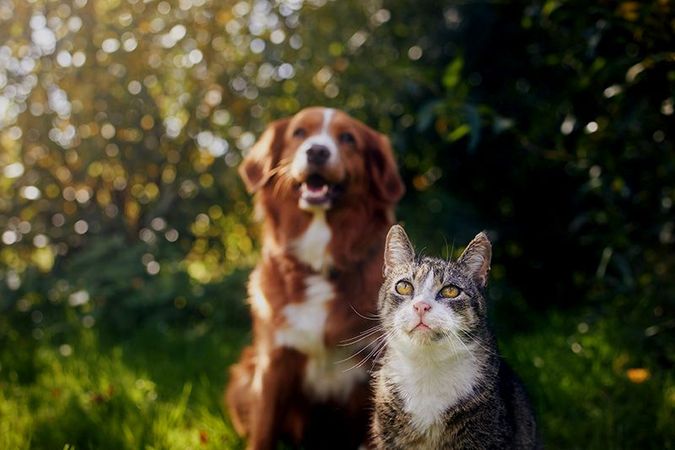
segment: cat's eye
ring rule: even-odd
[[[439,293],[441,297],[446,298],[454,298],[458,297],[461,293],[461,290],[457,287],[453,285],[448,285],[443,288]]]
[[[395,288],[396,292],[401,295],[411,295],[413,291],[413,285],[407,281],[401,280],[396,283]]]

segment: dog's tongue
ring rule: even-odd
[[[322,196],[327,194],[329,189],[327,184],[326,186],[326,184],[319,186],[311,185],[307,184],[306,186],[305,193],[306,191],[309,195],[316,196]]]
[[[307,201],[311,203],[321,203],[327,201],[330,188],[327,182],[321,176],[315,175],[311,175],[301,186],[302,197]]]

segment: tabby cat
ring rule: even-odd
[[[531,449],[540,447],[533,413],[523,388],[516,376],[498,354],[495,340],[487,326],[485,288],[490,267],[491,245],[485,233],[478,233],[457,261],[415,256],[413,248],[403,228],[395,224],[389,231],[386,241],[384,270],[385,280],[379,294],[379,315],[384,331],[385,350],[374,379],[375,413],[372,425],[373,442],[378,449]]]

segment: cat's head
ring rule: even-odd
[[[485,233],[479,233],[468,245],[460,257],[455,262],[429,257],[416,257],[414,250],[403,228],[395,224],[387,235],[384,258],[384,270],[385,280],[380,292],[379,303],[379,313],[389,342],[403,350],[416,351],[422,346],[434,346],[454,353],[466,350],[461,345],[472,340],[485,329],[486,313],[486,303],[484,292],[490,268],[491,244]]]

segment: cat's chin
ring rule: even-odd
[[[443,334],[435,330],[428,325],[424,324],[418,324],[411,330],[407,331],[407,335],[410,340],[415,344],[420,345],[429,345],[439,340],[443,337]]]

